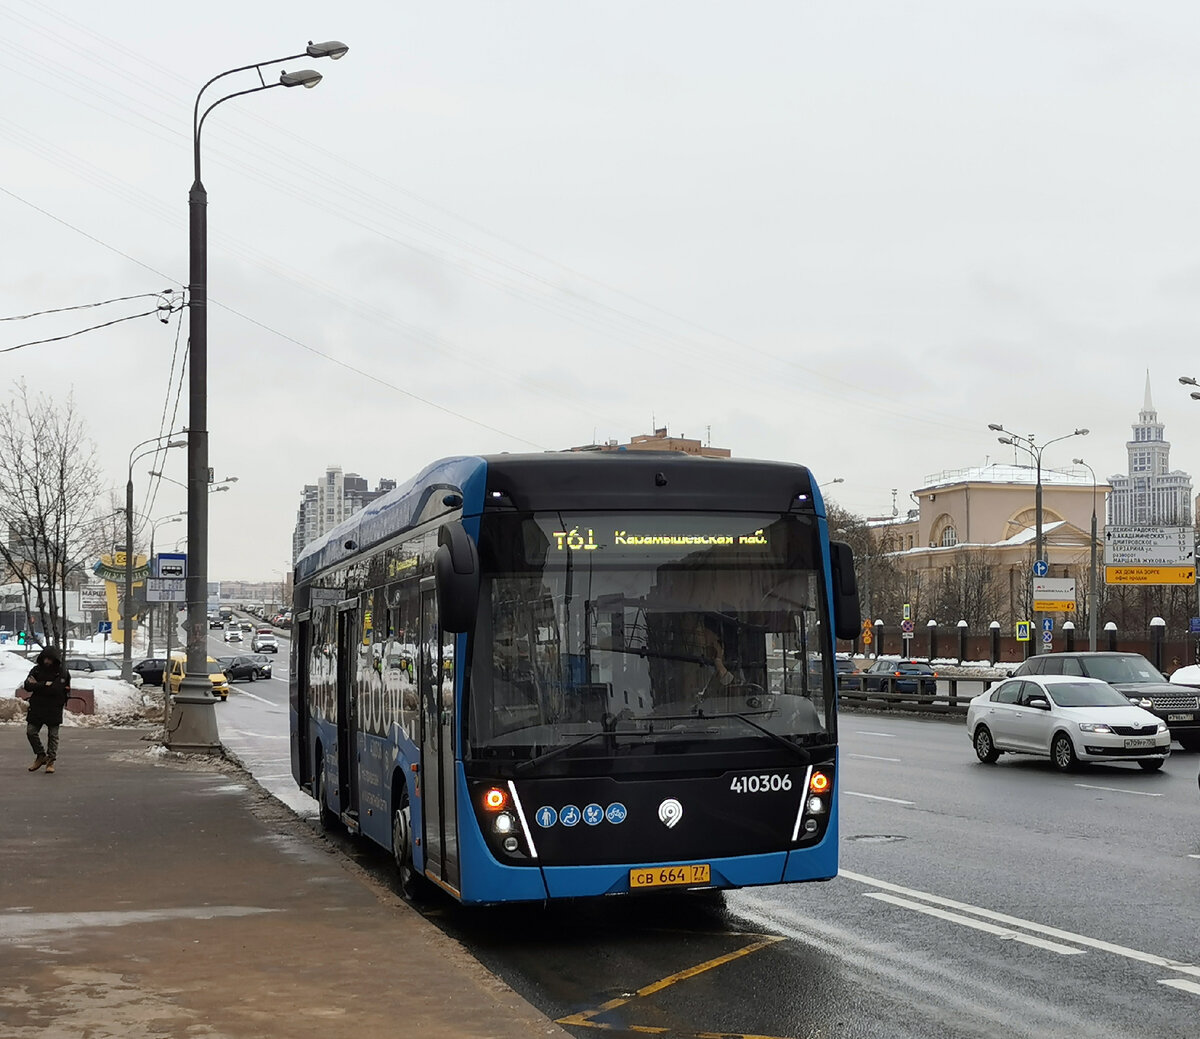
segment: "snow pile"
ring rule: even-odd
[[[75,727],[135,725],[162,719],[162,693],[156,689],[143,690],[121,680],[100,678],[84,678],[73,676],[72,681],[76,688],[89,686],[94,690],[95,714],[89,716],[73,714],[69,711],[64,714],[64,726]],[[16,696],[16,691],[23,683],[34,662],[15,652],[0,649],[0,722],[24,722],[27,705]]]

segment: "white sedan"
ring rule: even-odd
[[[1002,752],[1047,755],[1059,771],[1069,771],[1082,762],[1136,761],[1144,770],[1159,770],[1170,753],[1171,736],[1165,724],[1103,681],[1073,675],[1018,676],[1001,682],[972,700],[967,711],[967,731],[980,762],[993,764]]]
[[[226,643],[233,642],[242,642],[243,640],[240,630],[236,629],[227,629],[224,633],[223,638]]]

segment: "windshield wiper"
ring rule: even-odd
[[[713,715],[701,714],[697,717],[709,719],[737,719],[764,734],[774,742],[793,752],[802,764],[811,764],[811,754],[806,750],[798,746],[786,738],[754,722],[749,716],[739,713]]]
[[[607,733],[603,731],[596,731],[564,745],[554,747],[530,759],[518,763],[514,769],[517,774],[528,772],[544,762],[551,760],[576,748],[598,737]]]

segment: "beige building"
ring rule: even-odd
[[[1035,468],[1020,465],[998,464],[979,468],[950,470],[929,477],[913,495],[919,505],[905,517],[871,522],[879,551],[888,555],[908,581],[909,594],[919,625],[929,619],[955,623],[959,617],[932,617],[937,607],[947,610],[954,584],[971,587],[978,606],[1007,628],[1013,620],[1031,617],[1031,583],[1036,541]],[[1094,485],[1088,470],[1043,470],[1043,551],[1051,577],[1074,577],[1077,581],[1077,619],[1084,616],[1089,581],[1092,514],[1096,514],[1099,559],[1102,566],[1106,484]]]
[[[652,434],[642,434],[633,436],[628,443],[622,444],[614,439],[601,444],[585,445],[569,449],[573,451],[669,451],[709,457],[731,457],[731,450],[722,448],[716,448],[685,436],[670,436],[666,427],[656,428]]]

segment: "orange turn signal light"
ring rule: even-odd
[[[817,771],[812,774],[810,781],[810,791],[814,793],[822,793],[829,789],[829,779],[824,773]]]
[[[498,811],[504,808],[507,803],[507,795],[505,791],[499,788],[491,788],[486,791],[483,798],[485,808],[492,811]]]

